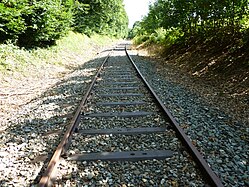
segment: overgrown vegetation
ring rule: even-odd
[[[33,0],[2,0],[0,3],[0,43],[5,43],[9,41],[19,46],[28,48],[50,46],[54,44],[56,40],[66,35],[70,29],[81,33],[87,34],[89,36],[95,33],[117,37],[125,37],[128,32],[128,19],[123,4],[123,0],[96,0],[94,1],[88,0]]]
[[[154,4],[150,5],[149,13],[142,21],[135,24],[129,36],[135,37],[134,42],[138,44],[146,40],[149,43],[159,43],[163,45],[170,46],[179,42],[185,42],[194,38],[204,40],[212,35],[222,40],[222,37],[232,36],[240,37],[244,43],[249,43],[248,33],[249,35],[249,18],[248,13],[249,9],[248,0],[233,0],[221,1],[215,0],[211,1],[205,0],[188,1],[184,0],[157,0]]]
[[[77,2],[74,12],[75,14],[75,18],[74,27],[76,31],[90,35],[95,32],[96,33],[110,36],[119,37],[123,38],[127,36],[128,32],[128,18],[124,9],[123,0],[94,0],[96,1],[88,0],[84,0],[82,3]]]
[[[73,17],[71,12],[67,10],[59,0],[53,1],[48,0],[42,1],[16,0],[4,0],[0,5],[1,14],[0,15],[0,42],[4,42],[8,40],[14,42],[20,46],[30,47],[39,46],[45,46],[49,45],[54,44],[56,40],[63,36],[69,31]]]
[[[56,45],[49,48],[39,48],[28,50],[24,48],[20,48],[13,44],[4,44],[0,45],[0,74],[6,75],[10,74],[10,75],[14,72],[21,72],[24,74],[34,74],[29,70],[36,71],[34,69],[48,65],[52,65],[70,68],[76,67],[91,57],[96,54],[96,49],[106,45],[107,44],[111,44],[114,40],[109,37],[95,34],[90,37],[83,35],[79,33],[75,33],[70,31],[68,35],[56,41]],[[81,58],[84,57],[84,59]]]
[[[210,84],[215,87],[223,94],[227,94],[233,97],[247,97],[244,102],[248,102],[249,68],[249,4],[248,0],[228,0],[224,1],[214,0],[197,0],[193,1],[179,0],[158,0],[150,6],[148,15],[144,17],[142,21],[135,23],[129,35],[133,39],[134,43],[151,50],[153,54],[160,55],[163,59],[163,64],[167,63],[172,65],[177,69],[186,73],[196,80],[199,80],[206,85]]]

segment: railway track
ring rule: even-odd
[[[63,166],[59,163],[64,162],[74,165],[74,169],[67,172],[71,175],[65,179],[72,185],[79,186],[84,185],[103,186],[190,186],[194,184],[197,186],[223,186],[219,179],[213,172],[208,165],[163,104],[138,69],[126,50],[126,44],[115,47],[104,60],[102,64],[90,85],[77,110],[65,134],[53,155],[46,169],[39,182],[39,186],[45,186],[60,185],[61,180],[56,180],[57,173]]]

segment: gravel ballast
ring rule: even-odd
[[[222,110],[222,106],[218,107],[209,103],[206,97],[194,92],[186,85],[182,82],[180,77],[185,75],[178,74],[170,68],[166,68],[159,70],[157,68],[157,62],[147,60],[143,57],[137,56],[137,52],[130,52],[136,64],[140,69],[143,74],[169,110],[192,141],[197,147],[211,167],[220,178],[225,186],[249,186],[249,169],[248,165],[249,155],[248,133],[249,135],[248,119],[247,117],[249,110],[243,118],[248,120],[244,123],[234,120],[226,111],[228,110]],[[205,93],[205,85],[201,91]]]
[[[59,166],[60,173],[57,177],[56,186],[62,186],[66,185],[77,186],[144,186],[204,186],[204,182],[200,173],[192,159],[186,151],[167,121],[163,117],[158,108],[145,88],[139,79],[136,80],[139,87],[134,93],[142,93],[142,96],[136,97],[123,97],[117,96],[104,97],[100,95],[103,93],[109,93],[108,88],[126,87],[125,83],[118,86],[114,84],[121,81],[105,81],[109,78],[108,74],[114,77],[115,67],[111,72],[109,67],[124,66],[127,62],[124,51],[115,51],[108,61],[107,66],[107,71],[100,76],[98,82],[94,88],[94,92],[87,100],[88,105],[83,109],[83,113],[78,129],[73,135],[68,152]],[[85,162],[73,161],[69,158],[78,158],[79,154],[86,155],[95,153],[103,154],[108,156],[110,152],[127,152],[142,151],[146,155],[146,151],[151,152],[157,150],[168,150],[173,152],[173,156],[169,158],[164,158],[160,160],[153,159],[149,160],[131,162],[127,161],[112,162],[108,161],[97,161]],[[167,127],[164,132],[141,134],[115,134],[99,135],[95,134],[91,135],[84,135],[84,130],[95,129],[135,128],[140,128],[143,127]],[[138,105],[125,107],[120,106],[114,107],[106,107],[95,105],[98,102],[136,101],[139,99],[146,102],[145,106]],[[101,114],[102,112],[117,113],[121,114],[127,112],[133,112],[145,111],[150,115],[126,118],[117,116],[113,117],[91,117],[91,114]],[[121,92],[113,89],[110,93],[116,93],[121,94],[127,91]],[[136,79],[136,75],[134,71],[130,76],[134,79]]]
[[[0,186],[35,186],[40,178],[40,174],[46,167],[48,154],[52,154],[60,140],[60,136],[65,131],[75,109],[92,78],[107,52],[99,54],[96,59],[87,63],[72,73],[67,75],[59,82],[38,97],[25,104],[14,116],[6,120],[0,133]],[[238,123],[233,123],[229,116],[220,109],[209,104],[200,96],[196,94],[183,85],[173,82],[166,75],[167,69],[163,70],[164,74],[157,71],[154,62],[147,61],[137,55],[133,55],[134,60],[148,81],[187,134],[198,148],[212,168],[221,179],[225,186],[249,186],[248,147],[249,149],[248,138],[243,138],[249,134],[249,128]],[[105,135],[76,137],[72,140],[75,146],[79,138],[88,143],[81,147],[82,151],[89,149],[93,151],[108,151],[129,150],[133,149],[140,150],[148,145],[160,149],[159,141],[181,154],[175,154],[173,158],[168,158],[164,160],[156,160],[133,162],[79,162],[73,161],[69,163],[66,159],[62,159],[58,169],[60,169],[56,186],[173,186],[203,186],[203,182],[186,150],[182,149],[178,139],[173,137],[174,133],[169,129],[169,139],[165,137],[167,133],[156,134],[157,139],[151,135],[141,135],[141,142],[136,142],[132,136],[112,135],[114,136]],[[115,119],[115,124],[104,119],[86,119],[79,125],[83,129],[94,128],[133,127],[134,122],[139,127],[156,127],[167,124],[164,119],[154,115],[140,119],[135,118],[130,120],[125,119]],[[105,112],[105,108],[91,108],[88,112],[99,111]],[[98,98],[93,96],[94,102],[99,102]],[[70,153],[76,152],[70,147]],[[119,144],[128,146],[120,148]],[[145,109],[143,105],[137,109]],[[112,140],[119,139],[115,144]],[[155,106],[149,106],[154,110]],[[173,77],[170,71],[169,75]],[[179,162],[185,163],[179,165]]]
[[[67,126],[84,93],[96,72],[96,71],[103,59],[108,53],[105,52],[100,54],[94,59],[87,62],[76,70],[62,78],[54,78],[58,81],[53,86],[44,91],[44,93],[38,95],[30,101],[20,106],[21,109],[14,113],[9,118],[5,118],[1,123],[0,142],[0,186],[31,186],[36,184],[40,178],[40,174],[45,168],[47,163],[48,155],[51,155],[61,139],[61,135],[65,132]]]

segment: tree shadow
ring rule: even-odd
[[[249,84],[249,65],[248,61],[249,57],[248,48],[245,44],[241,44],[240,38],[235,38],[229,35],[224,35],[223,39],[215,37],[211,37],[204,40],[191,41],[186,45],[175,45],[165,51],[164,56],[167,57],[167,62],[173,63],[177,67],[185,71],[190,75],[199,79],[201,79],[206,83],[225,91],[220,94],[226,94],[232,96],[243,96],[246,102],[248,91],[247,85]]]
[[[14,149],[15,155],[11,155],[9,159],[9,163],[5,163],[7,169],[11,165],[17,164],[17,166],[8,171],[11,177],[8,179],[0,181],[0,185],[8,185],[11,180],[17,176],[22,176],[28,185],[32,185],[38,182],[42,173],[48,164],[49,158],[61,140],[62,135],[65,131],[76,109],[79,104],[99,66],[105,58],[100,56],[83,64],[79,67],[74,69],[67,77],[52,87],[51,87],[39,96],[33,99],[22,106],[18,115],[13,117],[10,121],[9,127],[3,132],[0,133],[7,137],[0,142],[4,145],[3,151]],[[32,173],[36,175],[35,179],[30,179],[29,176],[20,174],[21,170],[26,170],[24,171],[32,170]]]

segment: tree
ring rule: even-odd
[[[8,40],[15,42],[20,46],[30,47],[41,46],[46,46],[53,45],[55,41],[66,34],[70,29],[90,35],[93,33],[97,33],[117,37],[126,37],[128,33],[128,18],[124,9],[123,0],[2,0],[0,3],[0,43],[4,42]]]
[[[27,47],[40,46],[44,46],[53,44],[57,39],[66,34],[70,27],[72,22],[72,16],[71,12],[66,9],[63,5],[60,0],[52,1],[48,0],[42,1],[14,0],[8,1],[6,0],[0,3],[0,8],[1,12],[0,17],[1,24],[0,25],[0,41],[3,42],[9,40],[16,41],[18,45]]]
[[[144,18],[140,24],[141,26],[140,30],[144,32],[144,34],[152,34],[156,32],[158,28],[163,28],[167,30],[175,30],[182,31],[185,38],[190,37],[197,35],[204,37],[215,32],[222,32],[239,33],[243,23],[242,19],[248,14],[248,0],[229,0],[225,1],[215,0],[209,1],[211,0],[157,0],[154,4],[150,6],[148,15]]]
[[[123,5],[123,0],[85,0],[83,1],[78,1],[77,8],[75,12],[75,21],[74,26],[76,31],[84,33],[90,35],[95,32],[100,34],[118,37],[125,37],[128,32],[128,18]]]

